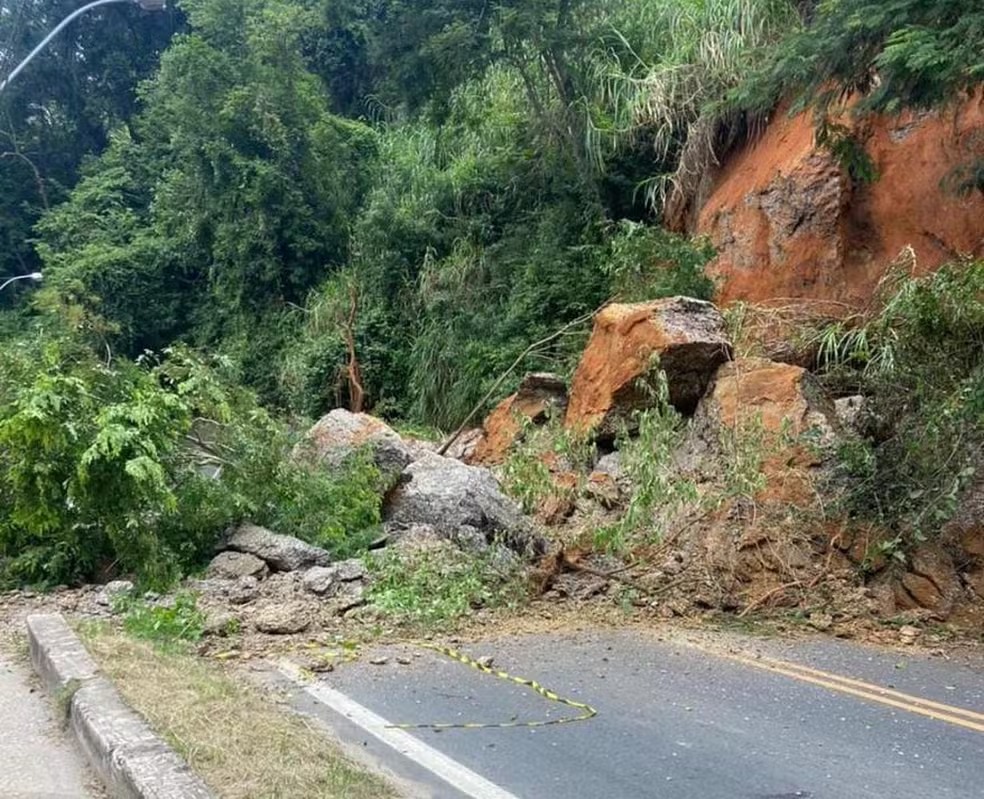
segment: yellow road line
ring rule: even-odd
[[[765,658],[755,658],[719,651],[716,654],[744,665],[779,674],[828,689],[917,714],[975,731],[984,733],[984,715],[970,710],[936,702],[878,686],[851,678],[844,677],[793,663]]]

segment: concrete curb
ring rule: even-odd
[[[97,667],[81,642],[60,615],[32,615],[26,621],[32,663],[48,692],[67,705],[69,727],[94,770],[114,797],[121,799],[215,799],[213,795],[187,765],[150,727],[142,717],[124,702],[110,681],[100,675]]]

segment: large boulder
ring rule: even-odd
[[[250,523],[243,523],[229,533],[223,543],[223,549],[252,555],[262,560],[273,570],[286,572],[304,569],[314,566],[329,566],[331,559],[328,552],[291,536],[276,534],[269,530]]]
[[[532,538],[529,523],[515,503],[503,494],[495,477],[485,468],[467,465],[453,459],[429,453],[408,467],[401,478],[400,485],[388,496],[384,511],[385,521],[392,527],[409,527],[415,525],[429,525],[444,537],[474,546],[476,535],[487,543],[499,539],[513,548],[524,550],[531,545]]]
[[[363,450],[369,452],[375,464],[385,478],[393,479],[420,454],[390,427],[380,420],[367,414],[350,412],[344,409],[335,409],[320,419],[307,433],[295,450],[295,456],[307,462],[314,463],[332,470],[337,469],[343,465],[346,459]]]
[[[686,415],[692,413],[718,367],[730,357],[731,349],[726,336],[724,319],[712,304],[683,296],[645,303],[609,305],[597,315],[593,331],[573,378],[565,422],[568,428],[582,433],[592,432],[600,438],[611,438],[616,434],[620,423],[630,423],[633,412],[651,405],[651,392],[639,384],[649,375],[655,357],[666,376],[671,404]]]
[[[252,576],[260,580],[264,579],[270,571],[265,561],[251,554],[233,551],[224,551],[215,556],[206,570],[206,576],[210,578],[232,580],[236,580],[241,577]]]
[[[546,421],[551,412],[563,413],[567,400],[567,387],[562,378],[550,373],[532,373],[525,377],[516,392],[505,399],[492,411],[483,424],[482,436],[466,461],[470,463],[497,464],[502,462],[520,434],[525,420],[538,424]]]
[[[748,468],[756,467],[763,482],[758,500],[771,500],[794,506],[805,507],[814,501],[816,471],[830,460],[837,438],[837,425],[834,405],[808,371],[798,366],[756,358],[739,358],[718,368],[712,386],[700,403],[680,458],[681,462],[691,466],[709,454],[713,460],[710,469],[721,471],[723,460],[734,469],[736,457]],[[748,475],[747,480],[754,482],[755,475]]]

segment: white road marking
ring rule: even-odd
[[[279,663],[280,672],[303,688],[305,692],[349,720],[380,741],[428,770],[461,792],[475,799],[519,799],[514,795],[456,761],[424,743],[406,731],[390,727],[388,721],[344,694],[321,683],[304,684],[301,672],[290,663]]]

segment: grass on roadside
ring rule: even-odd
[[[227,673],[221,667],[175,651],[163,651],[146,642],[136,641],[106,629],[90,628],[82,631],[90,652],[130,705],[136,708],[222,799],[333,799],[378,799],[397,795],[381,779],[362,770],[340,753],[324,734],[301,717],[280,709],[258,691]]]

